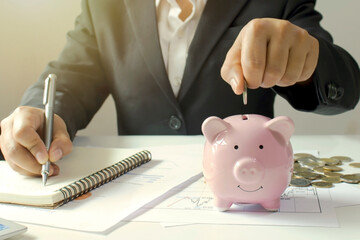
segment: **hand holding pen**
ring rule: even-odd
[[[48,161],[52,162],[49,165],[49,176],[53,176],[59,174],[59,168],[55,163],[64,156],[70,153],[72,149],[72,143],[68,133],[66,125],[63,119],[56,114],[53,115],[53,123],[52,140],[49,149],[46,148],[50,145],[43,142],[46,141],[44,133],[46,127],[44,109],[27,106],[20,106],[13,111],[9,116],[1,121],[0,147],[5,159],[13,170],[23,175],[30,176],[41,176],[42,169],[42,165]],[[39,88],[43,89],[43,85],[39,84]]]

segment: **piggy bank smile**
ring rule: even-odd
[[[242,188],[239,184],[237,187],[243,191],[246,192],[255,192],[259,190],[263,189],[263,186],[261,186],[258,188],[254,190],[249,190]]]

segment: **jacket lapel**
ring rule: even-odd
[[[178,97],[179,101],[183,99],[189,89],[196,78],[206,59],[215,45],[237,15],[244,6],[248,0],[229,0],[225,1],[213,0],[208,0],[200,20],[195,34],[189,49],[187,60],[182,83]]]
[[[174,107],[178,108],[178,105],[170,84],[166,71],[163,58],[159,39],[158,34],[158,30],[156,16],[155,0],[125,0],[125,2],[132,27],[135,34],[138,45],[142,53],[147,65],[149,70],[157,83],[170,102],[172,103]]]

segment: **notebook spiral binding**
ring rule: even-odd
[[[127,158],[120,161],[119,162],[81,179],[70,184],[58,190],[63,194],[64,198],[60,206],[65,204],[84,194],[109,182],[113,180],[135,168],[141,165],[150,161],[152,157],[150,151],[144,150],[133,155]]]

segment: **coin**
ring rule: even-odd
[[[246,105],[247,105],[247,84],[246,80],[242,81],[244,82],[244,89],[242,94],[243,96],[243,104]]]
[[[321,188],[329,188],[333,187],[333,184],[329,182],[320,181],[318,182],[312,182],[311,184],[316,187]]]
[[[305,162],[304,165],[305,166],[313,168],[322,166],[325,165],[320,162],[315,161],[317,162],[312,162],[308,161],[310,162]]]
[[[313,171],[309,168],[303,167],[297,167],[292,170],[296,173],[307,172],[311,172]]]
[[[326,163],[319,162],[318,159],[311,158],[305,157],[301,158],[300,157],[297,161],[303,166],[312,168],[322,166],[326,165],[324,164]]]
[[[323,181],[331,183],[338,183],[342,182],[340,178],[340,176],[334,177],[326,176],[322,176],[321,179]]]
[[[324,173],[326,171],[323,166],[319,166],[321,167],[315,167],[313,170],[320,173]]]
[[[351,163],[348,165],[356,168],[360,168],[360,163],[358,162],[354,163]]]
[[[339,177],[343,175],[342,173],[336,172],[325,171],[324,173],[326,176],[333,177]]]
[[[291,186],[300,187],[305,187],[310,185],[311,183],[311,181],[307,179],[301,178],[295,178],[291,180],[290,184]]]
[[[319,174],[311,172],[302,172],[297,174],[307,179],[312,180],[319,179],[321,176],[321,174]]]
[[[344,182],[351,183],[355,184],[360,183],[360,174],[348,174],[344,175],[340,176],[340,177]]]
[[[301,176],[297,175],[292,175],[291,178],[292,179],[304,178]]]
[[[311,154],[307,153],[295,153],[294,155],[294,159],[305,158],[315,158],[315,156]]]
[[[338,172],[344,170],[340,167],[336,166],[324,166],[324,169],[327,171]]]
[[[325,165],[331,166],[338,165],[342,164],[340,160],[332,158],[320,158],[320,161],[322,161],[326,164]]]
[[[301,167],[300,163],[296,162],[295,161],[293,166],[294,168]]]
[[[343,162],[349,162],[353,160],[349,157],[345,156],[335,156],[328,158],[318,158],[311,154],[307,153],[294,153],[294,163],[292,179],[290,185],[299,187],[303,187],[310,186],[307,184],[311,184],[316,187],[328,188],[333,187],[333,183],[338,183],[342,182],[351,183],[360,183],[360,173],[356,174],[348,174],[338,173],[344,169],[338,166],[343,164]],[[349,165],[353,167],[360,168],[360,162],[349,163]]]
[[[350,162],[353,160],[349,157],[345,156],[333,156],[330,158],[335,159],[336,159],[343,162]]]

